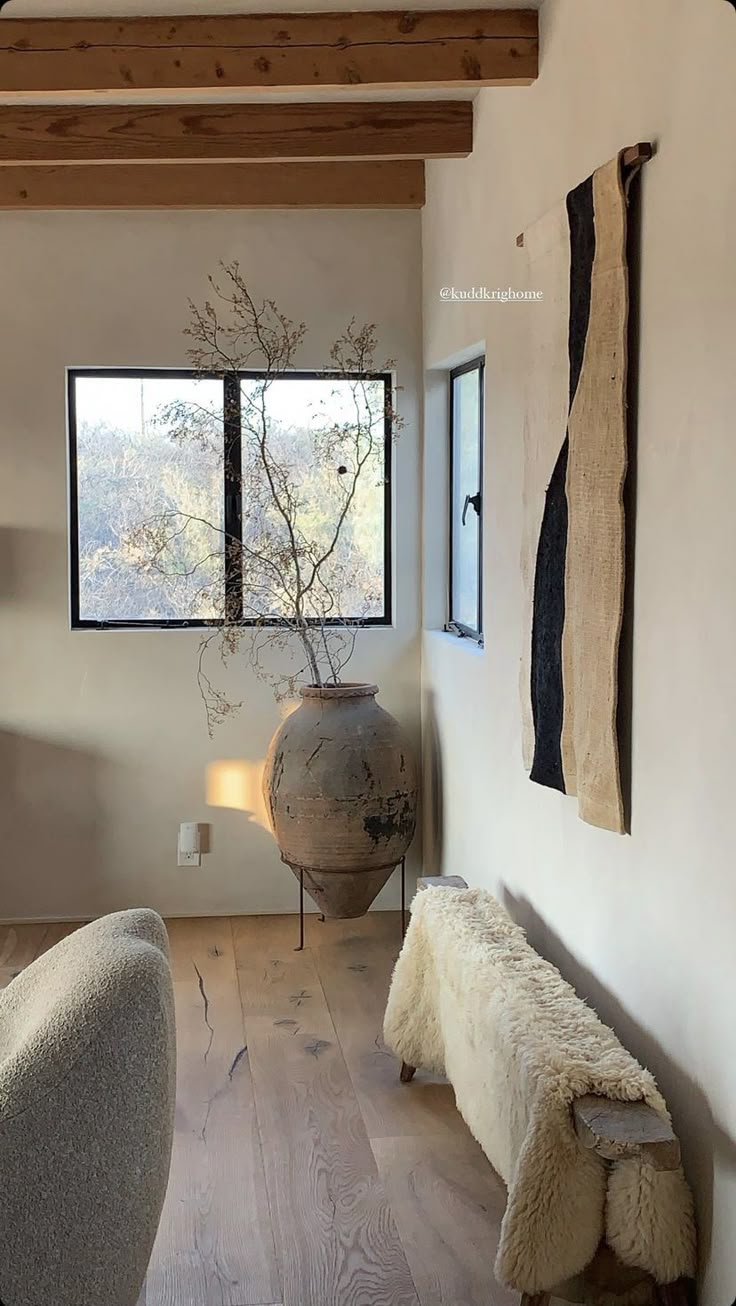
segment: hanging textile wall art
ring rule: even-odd
[[[625,831],[617,733],[618,659],[624,597],[625,547],[623,492],[627,468],[627,347],[628,325],[627,211],[621,154],[569,193],[565,202],[524,234],[530,284],[545,295],[528,314],[529,346],[525,424],[524,520],[522,558],[526,610],[522,670],[522,740],[525,766],[534,782],[577,797],[580,817],[590,824],[621,833]]]

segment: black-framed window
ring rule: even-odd
[[[482,636],[482,577],[483,517],[482,513],[483,449],[484,359],[478,358],[452,370],[450,374],[450,539],[449,626],[453,630],[476,639]]]
[[[68,371],[68,412],[70,483],[70,607],[72,627],[89,629],[210,626],[220,624],[224,612],[244,625],[263,624],[262,605],[256,612],[249,600],[247,567],[233,565],[233,558],[246,556],[249,515],[243,500],[248,492],[248,468],[241,463],[246,445],[240,438],[250,393],[264,378],[256,372],[223,378],[197,376],[189,370],[131,369],[75,369]],[[384,626],[392,621],[391,500],[391,375],[334,377],[312,372],[289,372],[269,382],[267,404],[273,428],[316,536],[339,501],[339,471],[310,456],[310,429],[318,406],[320,430],[343,420],[355,379],[369,386],[381,431],[360,479],[335,560],[343,578],[343,611],[334,615],[337,622]],[[141,563],[130,543],[140,525],[167,513],[181,513],[187,529],[168,532],[163,574]],[[181,438],[168,414],[182,402],[201,424],[201,438]]]

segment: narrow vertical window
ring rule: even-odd
[[[449,620],[450,628],[464,635],[479,639],[482,632],[482,489],[483,467],[483,398],[484,364],[481,358],[452,370],[450,377],[450,547]]]

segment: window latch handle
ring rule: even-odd
[[[468,508],[471,504],[477,515],[480,516],[481,504],[481,493],[480,491],[474,495],[466,494],[461,521],[465,527]]]

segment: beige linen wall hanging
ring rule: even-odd
[[[580,817],[591,824],[623,834],[625,828],[617,733],[618,659],[624,597],[625,549],[623,491],[627,468],[627,341],[628,337],[627,194],[629,177],[652,150],[644,145],[621,153],[569,193],[565,202],[523,235],[531,286],[545,295],[528,312],[529,348],[525,430],[524,519],[522,557],[526,612],[522,669],[522,737],[524,760],[532,781],[577,797]]]

